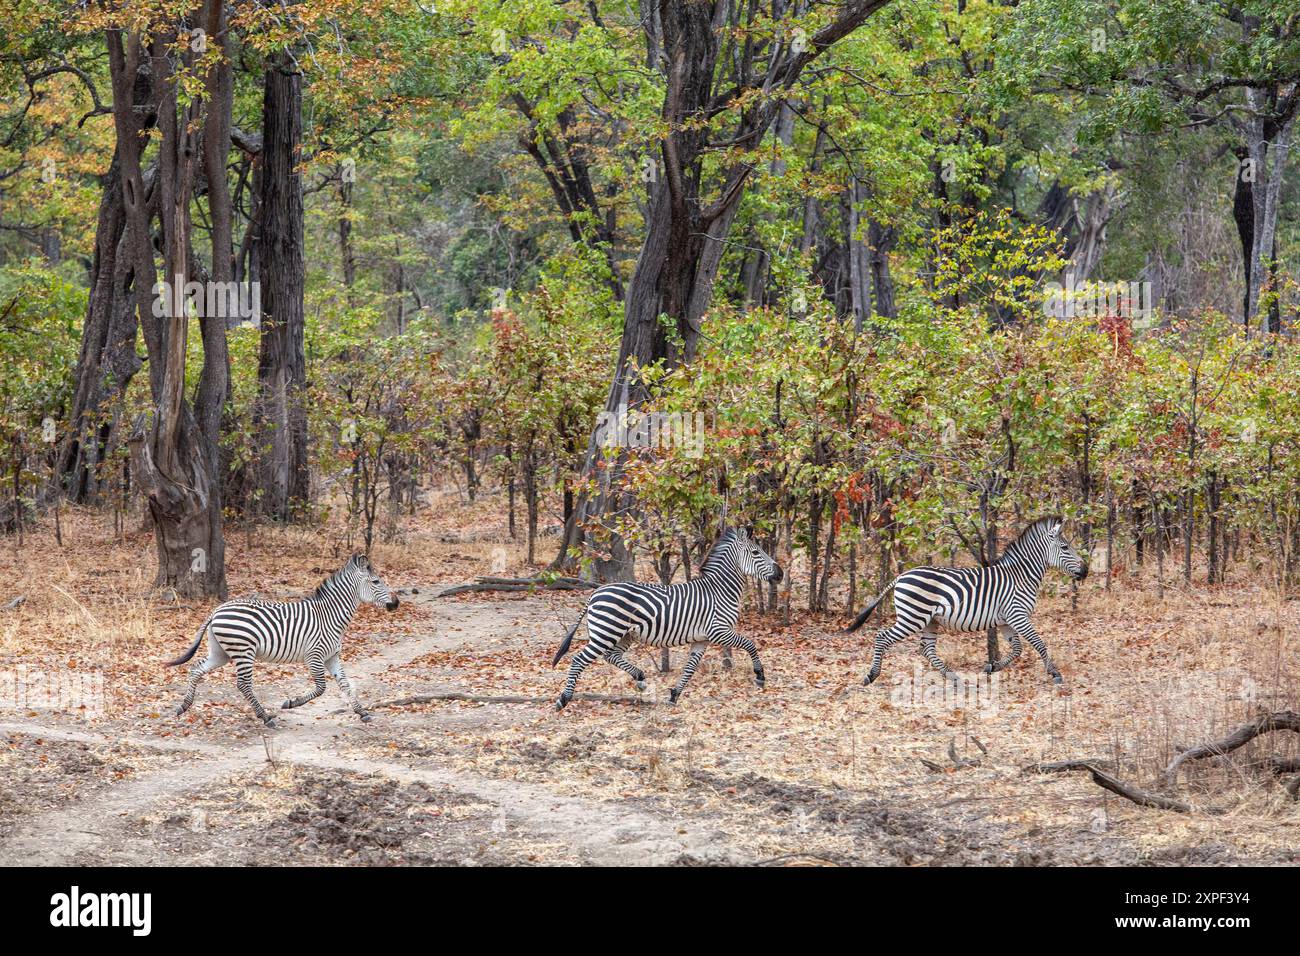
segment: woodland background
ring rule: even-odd
[[[1300,671],[1300,431],[1295,124],[1300,98],[1300,7],[1274,0],[852,0],[845,2],[458,0],[7,0],[0,21],[0,681],[19,675],[99,688],[98,710],[10,705],[0,716],[0,862],[476,862],[1225,863],[1300,861],[1299,750]],[[1074,695],[1054,694],[1034,661],[1007,671],[985,710],[943,697],[900,651],[864,692],[864,639],[839,627],[901,569],[920,563],[990,563],[1025,522],[1056,512],[1093,569],[1082,586],[1048,575],[1036,620]],[[749,525],[788,575],[746,597],[742,627],[758,639],[771,678],[764,692],[708,659],[679,708],[660,706],[667,674],[638,698],[614,668],[590,668],[574,706],[551,712],[561,675],[545,667],[592,581],[689,579],[725,523]],[[363,726],[325,701],[286,714],[286,732],[262,737],[222,671],[183,720],[169,718],[183,675],[163,667],[226,594],[302,595],[353,551],[367,551],[404,603],[392,616],[363,607],[346,638],[350,672],[379,719]],[[642,417],[705,427],[685,443],[604,445],[600,422]],[[997,641],[949,639],[943,653],[959,670],[977,672]],[[221,289],[260,307],[253,315],[216,315],[206,300]],[[301,672],[266,666],[257,687],[297,685]],[[1245,746],[1198,750],[1246,727]],[[165,294],[195,282],[203,307]]]
[[[848,600],[920,557],[992,561],[1002,534],[1049,509],[1074,518],[1084,549],[1105,545],[1108,564],[1157,565],[1160,579],[1221,581],[1242,563],[1281,584],[1294,578],[1300,551],[1295,256],[1296,190],[1288,185],[1300,70],[1300,12],[1284,3],[1146,2],[584,3],[520,2],[42,3],[20,0],[5,11],[0,132],[1,527],[13,536],[71,504],[146,511],[158,542],[158,585],[186,595],[223,594],[227,528],[340,514],[364,550],[447,474],[472,501],[486,483],[506,488],[511,533],[526,539],[530,565],[612,579],[632,575],[631,552],[650,557],[665,581],[697,562],[725,519],[755,524],[773,553],[808,557],[792,599],[826,610],[834,581]],[[605,449],[591,437],[601,409],[708,414],[704,449]],[[245,321],[157,307],[156,281],[257,284],[261,315]],[[1044,314],[1052,282],[1097,283],[1103,307],[1064,319]]]

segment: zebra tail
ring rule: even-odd
[[[896,576],[877,597],[877,598],[860,613],[845,630],[844,633],[850,633],[856,631],[864,624],[894,586],[898,579]]]
[[[585,607],[582,613],[572,627],[568,630],[559,647],[552,662],[552,667],[556,666],[564,656],[568,653],[575,634],[587,612]]]
[[[211,615],[200,628],[193,642],[182,655],[175,659],[165,662],[165,666],[171,667],[183,664],[190,660],[195,654],[201,643],[203,636],[212,620]]]

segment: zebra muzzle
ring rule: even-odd
[[[385,605],[385,609],[390,612],[396,610],[399,606],[400,603],[398,599],[394,598]]]

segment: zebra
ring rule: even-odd
[[[1031,523],[992,566],[979,568],[914,568],[899,575],[853,620],[845,633],[861,628],[892,587],[895,593],[895,623],[879,631],[875,638],[872,665],[863,683],[869,685],[879,676],[883,654],[891,645],[920,633],[922,652],[930,664],[941,672],[945,680],[956,681],[956,675],[935,652],[936,625],[942,624],[959,631],[977,631],[996,626],[1012,647],[1005,658],[985,666],[984,674],[1008,668],[1021,654],[1023,637],[1037,651],[1054,683],[1062,685],[1064,680],[1030,621],[1045,570],[1050,565],[1081,581],[1087,576],[1087,565],[1061,535],[1062,518],[1049,516]]]
[[[192,706],[199,681],[206,674],[233,660],[236,668],[237,687],[257,715],[269,728],[276,725],[252,691],[253,660],[280,662],[305,662],[315,683],[313,691],[283,702],[282,709],[296,708],[324,694],[327,673],[331,674],[363,722],[372,719],[359,701],[344,672],[340,656],[342,634],[360,603],[370,603],[393,611],[400,605],[365,556],[355,555],[319,586],[309,598],[289,603],[251,599],[227,601],[215,609],[201,627],[192,644],[181,656],[165,664],[176,667],[192,659],[206,633],[208,637],[208,657],[191,665],[188,688],[174,716],[182,715]]]
[[[723,534],[692,581],[675,585],[615,583],[597,587],[575,624],[567,631],[552,662],[554,668],[567,653],[584,616],[587,620],[588,641],[572,662],[555,710],[562,710],[572,698],[578,678],[588,665],[599,657],[629,674],[640,691],[646,688],[644,672],[623,655],[633,641],[663,647],[691,644],[691,651],[678,683],[670,690],[670,702],[675,704],[689,682],[709,644],[741,648],[750,655],[757,687],[763,688],[766,676],[754,641],[735,632],[745,575],[778,583],[784,574],[775,561],[754,544],[748,532],[733,528]]]

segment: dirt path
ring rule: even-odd
[[[214,741],[106,733],[38,719],[0,721],[0,733],[98,745],[117,743],[183,754],[184,760],[110,785],[67,806],[28,817],[0,845],[0,864],[62,865],[92,861],[119,864],[173,863],[147,836],[131,833],[130,820],[184,806],[186,795],[201,792],[226,779],[257,772],[269,762],[373,776],[448,790],[491,805],[495,813],[520,828],[528,838],[563,843],[582,861],[604,864],[668,864],[686,855],[717,860],[733,859],[711,844],[711,835],[697,826],[606,801],[595,814],[592,800],[556,794],[542,785],[492,779],[432,765],[419,767],[357,755],[349,745],[367,742],[377,731],[430,723],[428,715],[382,714],[373,725],[362,725],[336,699],[311,716],[304,710],[285,715],[282,727],[254,743],[233,746]],[[494,603],[433,604],[433,625],[420,637],[387,644],[348,668],[362,695],[374,700],[380,675],[391,674],[429,652],[468,649],[477,643],[500,641],[510,609]],[[204,694],[219,697],[233,691],[213,679],[204,684]]]
[[[770,680],[759,692],[743,668],[727,672],[709,657],[678,707],[661,703],[676,675],[652,673],[653,653],[636,651],[651,684],[638,707],[627,675],[608,666],[589,667],[579,691],[605,698],[578,700],[560,715],[547,706],[563,674],[548,668],[556,636],[572,618],[579,599],[434,600],[426,592],[409,599],[427,612],[409,635],[380,634],[345,651],[362,699],[370,704],[451,689],[471,698],[378,708],[373,723],[360,723],[332,687],[321,700],[281,715],[281,728],[261,733],[226,673],[206,680],[194,710],[182,721],[153,713],[159,691],[172,700],[184,678],[172,670],[144,680],[154,695],[92,725],[55,713],[0,721],[0,734],[10,737],[11,779],[49,781],[48,798],[34,802],[6,783],[0,750],[0,864],[530,863],[667,865],[685,862],[804,862],[924,864],[1090,864],[1268,863],[1300,861],[1300,817],[1262,791],[1254,812],[1223,817],[1144,810],[1112,798],[1077,775],[1024,775],[1027,763],[1094,752],[1098,717],[1142,706],[1147,681],[1167,665],[1137,646],[1123,666],[1094,664],[1083,641],[1063,646],[1059,657],[1072,661],[1076,695],[1059,699],[1031,665],[1007,673],[989,712],[935,705],[903,684],[861,688],[862,649],[850,638],[810,629],[760,639]],[[305,673],[267,668],[256,687],[267,704],[305,683]],[[909,658],[893,658],[891,675],[908,676]],[[537,703],[492,703],[503,695]]]

